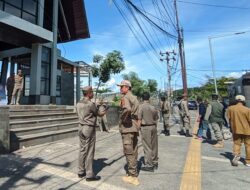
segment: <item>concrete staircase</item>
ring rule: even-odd
[[[78,127],[78,119],[73,106],[65,106],[35,105],[31,106],[29,105],[25,106],[19,105],[21,106],[10,106],[9,114],[10,120],[9,124],[10,126],[10,150],[13,151],[21,148],[44,143],[50,142],[62,139],[72,137],[77,135]]]

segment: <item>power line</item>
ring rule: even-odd
[[[245,10],[249,10],[250,8],[248,7],[240,7],[232,6],[220,5],[210,4],[200,3],[188,1],[177,0],[178,2],[187,4],[191,4],[203,6],[207,6],[221,8],[237,9]]]
[[[137,36],[134,30],[135,30],[133,26],[131,25],[130,24],[127,19],[121,8],[119,6],[117,2],[115,1],[117,0],[113,0],[114,5],[115,5],[118,10],[118,12],[119,12],[126,23],[130,30],[133,34],[139,44],[144,51],[144,52],[147,56],[152,62],[152,64],[158,72],[162,74],[163,75],[164,75],[166,74],[162,72],[162,70],[157,67],[157,64],[154,64],[155,62],[149,54],[147,50],[143,45],[139,38]]]

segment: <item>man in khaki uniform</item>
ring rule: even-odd
[[[138,147],[137,142],[138,144],[138,138],[137,140],[138,134],[138,111],[139,103],[136,96],[133,95],[131,91],[131,86],[132,88],[130,81],[126,80],[124,80],[117,86],[120,86],[120,91],[123,96],[121,100],[121,113],[120,117],[119,126],[120,132],[122,137],[123,149],[127,162],[128,169],[127,173],[128,175],[122,178],[124,182],[130,183],[134,185],[139,185],[139,181],[137,177],[138,175],[137,167]]]
[[[96,124],[97,116],[101,116],[105,114],[105,111],[101,112],[99,112],[96,106],[91,100],[93,97],[93,91],[91,86],[87,86],[82,89],[83,91],[84,98],[78,102],[76,106],[77,112],[79,119],[79,131],[78,131],[80,142],[79,156],[78,171],[78,177],[82,178],[86,176],[86,181],[95,181],[100,180],[100,176],[96,176],[93,172],[93,162],[95,149],[96,135]]]
[[[170,127],[169,123],[170,113],[170,104],[168,100],[165,100],[167,99],[163,96],[162,98],[161,96],[161,110],[163,121],[163,128],[164,128],[163,132],[166,136],[170,136]]]
[[[103,117],[98,116],[98,124],[100,128],[101,133],[102,132],[104,131],[109,132],[110,129],[108,123],[106,114],[102,116]],[[100,99],[100,103],[99,101],[98,107],[97,105],[99,111],[102,112],[108,109],[108,105],[105,104],[103,100],[104,99]]]
[[[144,153],[144,157],[145,165],[141,167],[141,170],[154,172],[153,171],[158,168],[158,146],[157,129],[158,111],[149,103],[150,95],[148,92],[145,92],[142,97],[143,98],[143,102],[144,103],[139,106],[138,119],[138,123],[140,127],[141,132],[141,136]]]
[[[233,151],[234,157],[232,161],[231,159],[231,164],[234,166],[238,166],[238,161],[240,160],[241,144],[244,143],[245,147],[246,154],[245,165],[250,167],[250,109],[245,106],[245,97],[241,95],[238,95],[235,97],[237,104],[229,107],[228,110],[227,116],[228,116],[232,131],[233,135],[233,142],[234,142],[233,147]]]
[[[223,106],[218,100],[218,95],[216,94],[212,94],[212,101],[208,104],[205,115],[204,120],[205,122],[209,122],[211,125],[215,135],[217,142],[213,147],[218,148],[223,148],[224,146],[224,144],[222,132],[222,126],[224,122],[223,115]]]
[[[22,90],[23,90],[23,77],[22,70],[18,70],[18,74],[16,75],[15,76],[15,80],[14,89],[12,94],[11,105],[15,104],[19,105],[19,102]],[[16,100],[15,102],[15,98],[16,96]]]
[[[181,99],[179,107],[180,115],[183,125],[181,131],[180,130],[180,135],[185,135],[187,137],[192,137],[191,133],[190,135],[191,130],[190,119],[190,113],[188,107],[188,101],[187,101],[188,99],[187,94],[183,94],[182,99]],[[185,129],[185,133],[184,131]]]

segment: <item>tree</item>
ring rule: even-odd
[[[117,74],[121,72],[121,71],[125,69],[125,66],[124,61],[122,55],[120,51],[114,50],[106,55],[105,57],[101,55],[95,55],[93,56],[93,60],[94,66],[93,64],[92,71],[93,77],[98,77],[98,83],[96,91],[96,96],[101,83],[106,83],[110,78],[111,74]]]
[[[139,78],[137,74],[138,73],[133,72],[129,72],[131,73],[125,74],[123,75],[123,79],[128,80],[131,82],[132,87],[132,91],[136,96],[141,97],[144,92],[147,91],[151,93],[156,92],[157,90],[157,84],[156,80],[150,79],[147,80],[149,81],[145,81]]]

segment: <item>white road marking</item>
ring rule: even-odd
[[[93,188],[97,190],[126,190],[128,189],[118,186],[103,182],[101,179],[101,181],[91,182],[87,182],[77,177],[77,174],[67,171],[57,168],[49,166],[45,164],[38,164],[34,169],[40,170],[51,174],[65,179],[69,180],[73,182],[76,182],[85,186]]]
[[[204,160],[215,161],[229,163],[230,165],[230,160],[229,159],[221,158],[214,157],[202,156],[203,161]],[[241,165],[243,165],[243,163],[239,161],[238,163]]]

